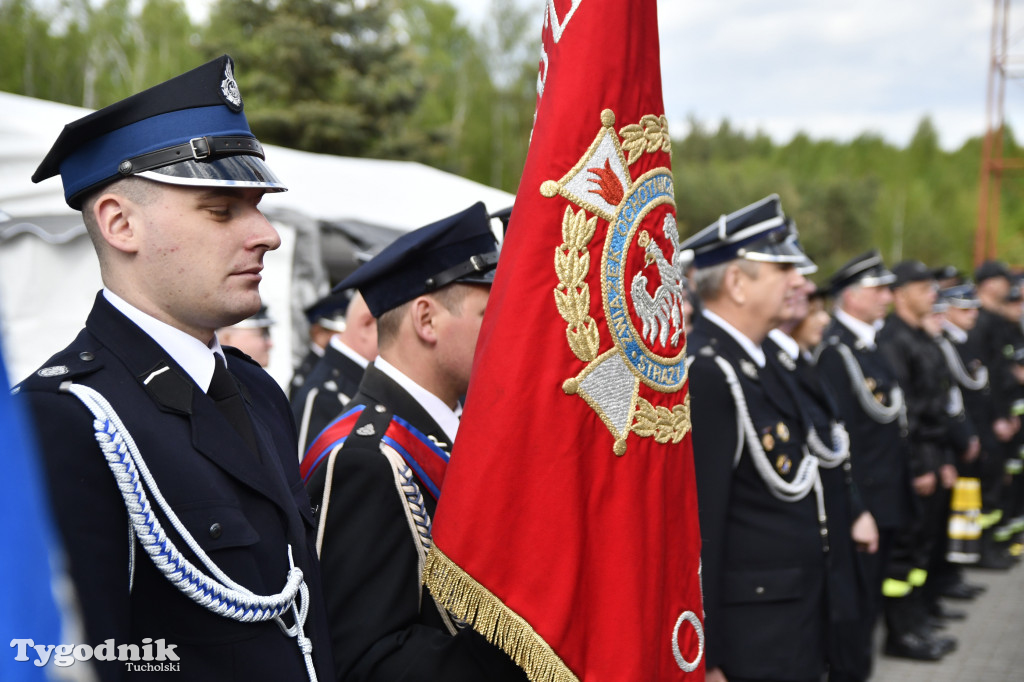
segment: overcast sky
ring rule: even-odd
[[[802,129],[813,137],[847,141],[869,130],[896,144],[905,145],[923,116],[930,115],[945,148],[952,149],[984,131],[986,87],[993,3],[987,0],[674,0],[658,0],[665,109],[674,135],[684,134],[688,115],[715,126],[725,117],[734,126],[751,132],[761,129],[782,143]],[[1007,119],[1013,124],[1015,109],[1024,120],[1024,91],[1020,82],[1009,82],[1007,92]],[[482,22],[488,2],[483,0],[453,0],[470,22]],[[539,27],[545,0],[519,0],[524,7],[535,8]],[[1024,52],[1019,40],[1010,54]]]
[[[683,136],[688,115],[715,127],[724,117],[735,127],[751,132],[762,129],[779,142],[786,142],[801,129],[813,137],[847,141],[864,132],[875,132],[894,144],[905,146],[924,115],[932,117],[944,149],[957,149],[967,138],[983,134],[993,2],[986,0],[658,0],[665,109],[674,135]],[[1007,83],[1006,118],[1019,131],[1024,129],[1024,80]],[[485,19],[490,0],[450,0],[470,24],[479,26]],[[1010,55],[1024,54],[1023,20],[1011,26]],[[517,0],[536,15],[538,49],[544,0]],[[210,0],[185,0],[194,14],[203,14]]]

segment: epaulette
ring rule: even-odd
[[[315,471],[329,454],[338,446],[351,441],[380,440],[386,431],[394,415],[382,404],[373,405],[356,405],[351,407],[322,430],[307,449],[300,464],[300,475],[307,484]]]
[[[716,355],[714,348],[710,345],[706,345],[701,348],[698,352],[698,354],[704,357],[712,357]]]
[[[71,351],[51,357],[44,366],[34,372],[16,385],[11,390],[11,395],[16,395],[23,391],[30,391],[59,392],[61,384],[67,381],[74,381],[82,377],[92,374],[102,368],[103,364],[97,360],[96,353],[89,350]]]
[[[225,345],[221,347],[225,353],[244,360],[259,367],[259,363],[251,357],[236,347]]]

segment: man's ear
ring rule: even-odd
[[[746,302],[748,293],[746,288],[749,284],[749,278],[745,276],[743,272],[739,266],[734,263],[728,265],[723,276],[723,292],[737,305],[741,305]]]
[[[435,324],[438,311],[438,302],[429,296],[420,296],[413,300],[409,307],[410,319],[418,338],[425,344],[434,345],[437,341],[437,329]]]
[[[116,193],[108,192],[98,197],[92,206],[93,214],[99,233],[105,242],[115,249],[125,253],[136,253],[139,248],[140,227],[142,222],[142,214],[137,205],[126,197]]]

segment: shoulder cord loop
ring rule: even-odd
[[[848,347],[842,343],[838,343],[835,347],[840,354],[849,375],[853,391],[865,413],[875,421],[884,424],[890,423],[898,419],[902,430],[906,430],[906,416],[902,390],[897,386],[893,387],[889,394],[890,407],[884,406],[869,392],[865,383],[865,378],[859,364]]]
[[[751,454],[752,461],[771,493],[778,499],[788,502],[800,501],[815,487],[815,483],[818,479],[818,459],[809,455],[804,446],[804,455],[793,481],[788,482],[776,473],[761,445],[750,417],[745,399],[735,371],[731,365],[720,356],[716,356],[715,360],[725,376],[737,408],[737,416],[745,436],[746,444]]]
[[[380,447],[381,453],[387,458],[393,469],[396,487],[402,502],[417,553],[420,597],[420,606],[422,610],[422,596],[423,586],[422,577],[427,554],[432,546],[431,531],[431,520],[424,503],[424,499],[420,488],[414,479],[412,471],[399,453],[382,441]],[[449,633],[455,635],[458,629],[448,613],[440,604],[433,600]]]
[[[186,596],[213,613],[241,622],[264,622],[273,619],[285,635],[295,638],[304,658],[311,682],[317,679],[311,656],[312,642],[304,634],[303,627],[308,613],[309,597],[301,569],[295,565],[291,545],[288,549],[290,567],[285,586],[279,594],[265,597],[257,595],[228,577],[209,557],[187,530],[162,496],[132,437],[108,401],[91,387],[66,382],[61,388],[77,397],[94,415],[95,436],[124,499],[131,522],[130,529],[160,572]],[[150,504],[145,488],[149,488],[151,495],[172,526],[215,579],[209,577],[184,557],[164,531]],[[296,623],[291,627],[286,627],[281,615],[290,608]],[[134,550],[129,556],[134,575]]]
[[[989,379],[987,366],[979,366],[973,377],[969,375],[958,352],[947,338],[940,337],[936,340],[945,357],[948,366],[952,373],[957,384],[970,391],[979,391],[986,387]]]
[[[831,447],[825,444],[818,435],[813,426],[809,430],[807,436],[808,449],[819,459],[820,465],[828,469],[835,468],[848,459],[850,452],[849,448],[850,444],[849,434],[841,422],[833,421],[831,425],[830,436]]]

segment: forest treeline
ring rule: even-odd
[[[515,0],[490,0],[484,22],[472,27],[444,0],[214,0],[205,21],[193,21],[181,0],[0,0],[0,90],[92,108],[102,107],[226,52],[234,57],[251,127],[263,142],[323,153],[419,161],[515,193],[527,149],[534,108],[538,45],[534,13]],[[904,149],[868,132],[848,142],[814,140],[801,133],[785,143],[733,129],[728,122],[688,121],[687,129],[672,131],[678,224],[684,237],[731,211],[774,192],[797,223],[804,247],[821,264],[820,282],[847,258],[876,246],[890,262],[912,256],[932,265],[971,266],[977,214],[981,139],[976,137],[952,153],[941,149],[933,123],[926,116]],[[1024,265],[1024,177],[1004,177],[999,246],[1001,258]],[[1022,156],[1011,133],[1006,132],[1004,155]]]

